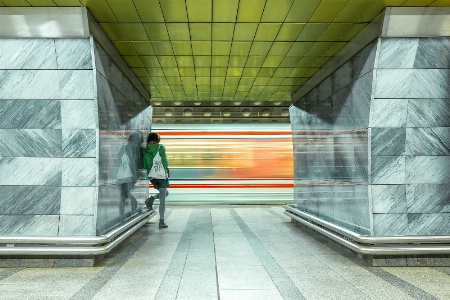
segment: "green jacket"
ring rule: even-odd
[[[159,152],[162,162],[163,165],[168,175],[169,175],[169,166],[165,148],[164,145],[160,144],[147,144],[146,148],[143,150],[144,164],[144,168],[148,170],[146,171],[149,173],[152,167],[153,163],[153,159],[156,155],[159,146]]]

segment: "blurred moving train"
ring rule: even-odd
[[[161,143],[165,145],[170,167],[170,195],[168,199],[168,204],[278,204],[293,203],[293,151],[291,130],[289,124],[228,124],[168,125],[154,124],[152,131],[161,134]],[[150,194],[154,191],[150,185]]]

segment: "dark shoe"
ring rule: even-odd
[[[168,226],[169,225],[165,224],[164,220],[160,220],[159,225],[159,229],[168,228]]]
[[[149,210],[153,210],[153,203],[155,199],[152,195],[151,197],[150,197],[145,200],[145,204],[146,206]]]

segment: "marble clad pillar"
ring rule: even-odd
[[[365,43],[334,70],[322,78],[315,78],[317,85],[312,89],[298,92],[291,110],[291,123],[294,134],[295,180],[295,202],[298,209],[360,234],[376,236],[401,235],[450,235],[450,32],[444,32],[450,23],[450,8],[389,8],[382,16],[379,29],[370,41]]]
[[[128,194],[124,196],[121,184],[128,181],[119,181],[117,176],[123,155],[119,155],[120,151],[127,153],[134,174],[133,183],[139,178],[139,156],[142,137],[147,135],[151,126],[151,108],[148,103],[150,96],[105,37],[85,8],[66,8],[54,13],[58,8],[0,8],[0,14],[6,23],[8,17],[23,16],[20,20],[27,20],[27,16],[37,12],[43,16],[50,10],[49,21],[53,21],[58,30],[45,32],[32,30],[16,32],[4,27],[0,30],[0,34],[9,38],[0,38],[0,153],[0,236],[93,236],[102,234],[117,226],[138,213],[140,208]],[[33,25],[33,17],[29,23],[17,24],[16,28]],[[70,30],[70,39],[64,36],[64,29]]]

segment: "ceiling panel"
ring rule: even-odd
[[[152,95],[152,100],[160,105],[175,100],[232,100],[253,101],[259,105],[263,100],[279,103],[287,99],[352,39],[375,17],[387,6],[450,6],[450,0],[239,0],[0,0],[0,6],[87,6],[125,60]]]

